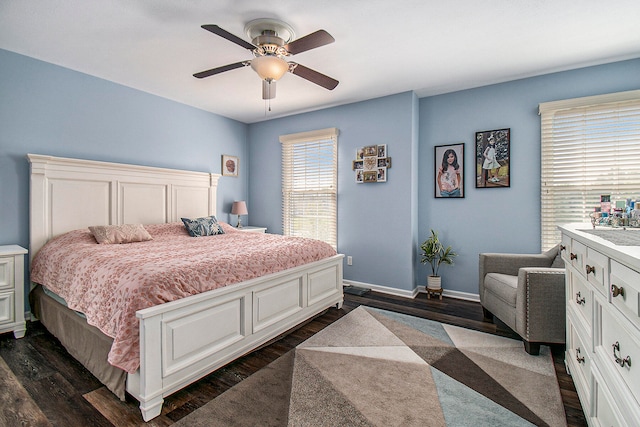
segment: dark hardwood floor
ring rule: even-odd
[[[142,420],[136,401],[128,396],[127,402],[121,402],[66,352],[64,348],[37,322],[29,323],[27,334],[23,339],[15,340],[12,334],[0,334],[0,390],[1,406],[0,425],[49,426],[169,426],[265,366],[361,304],[443,322],[503,336],[517,338],[516,334],[498,320],[494,323],[483,322],[481,306],[477,303],[449,298],[429,299],[422,293],[414,300],[373,292],[363,296],[345,295],[345,303],[342,310],[332,308],[293,331],[252,353],[245,356],[165,399],[162,415],[145,424]],[[555,346],[552,350],[557,375],[569,427],[587,426],[571,377],[566,373],[563,358],[563,348]]]

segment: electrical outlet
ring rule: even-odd
[[[351,266],[352,264],[352,256],[347,256],[347,265]]]

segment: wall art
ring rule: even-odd
[[[223,176],[229,176],[238,177],[239,169],[239,158],[235,156],[226,155],[222,155],[222,164],[221,168]]]
[[[371,183],[386,182],[388,170],[391,168],[391,158],[387,156],[387,144],[372,145],[361,147],[356,150],[356,158],[352,163],[352,168],[355,172],[356,183]]]
[[[496,130],[476,132],[476,188],[493,188],[510,187],[510,128]]]
[[[435,198],[464,198],[464,143],[458,143],[458,144],[435,146]]]

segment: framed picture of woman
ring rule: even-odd
[[[435,146],[435,198],[464,198],[464,143],[458,143],[458,144]]]
[[[476,188],[497,188],[510,187],[510,128],[488,131],[476,132]]]

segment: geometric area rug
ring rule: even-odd
[[[292,350],[177,422],[173,426],[473,426],[566,426],[566,419],[549,347],[542,345],[539,356],[531,356],[525,352],[521,341],[514,340],[411,316],[368,307],[360,306],[302,343]]]

